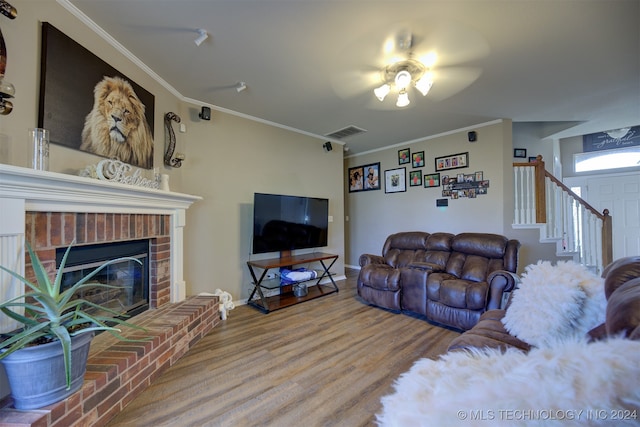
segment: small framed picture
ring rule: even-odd
[[[364,180],[364,190],[378,190],[381,188],[380,183],[379,171],[380,171],[380,162],[363,166]]]
[[[417,152],[412,154],[412,167],[415,168],[423,167],[425,165],[424,158],[424,151],[420,151],[422,152]]]
[[[409,178],[410,186],[421,186],[422,184],[422,173],[421,169],[416,171],[410,171],[410,176]]]
[[[349,168],[348,172],[349,178],[349,192],[355,192],[364,190],[364,169],[362,165],[357,167]]]
[[[406,192],[406,167],[401,167],[403,168],[398,168],[389,170],[385,170],[385,193]]]
[[[536,163],[537,161],[537,157],[528,157],[529,164],[530,163]]]
[[[483,173],[482,171],[478,171],[476,172],[475,173],[475,180],[476,182],[483,181]]]
[[[410,154],[410,149],[403,149],[398,151],[398,161],[399,165],[410,163],[411,159]]]
[[[439,187],[440,185],[440,173],[435,173],[433,174],[425,174],[424,177],[424,187],[426,188],[435,187]]]
[[[468,152],[464,153],[460,153],[441,157],[435,157],[435,167],[436,171],[448,170],[450,169],[465,168],[469,166]]]
[[[514,157],[517,158],[527,158],[527,149],[517,148],[515,149],[514,150]]]

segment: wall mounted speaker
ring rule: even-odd
[[[476,142],[477,140],[477,133],[475,131],[472,131],[468,132],[468,141],[471,142]]]
[[[203,106],[201,110],[201,113],[199,113],[199,117],[203,120],[210,120],[211,116],[211,109],[208,107]]]
[[[328,141],[323,144],[323,147],[326,152],[332,151],[332,145],[330,141]]]

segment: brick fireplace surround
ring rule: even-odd
[[[144,342],[123,342],[104,332],[92,341],[84,384],[80,390],[65,400],[34,411],[18,411],[12,408],[10,396],[0,402],[0,425],[21,426],[103,426],[139,394],[163,371],[172,365],[219,322],[217,297],[185,297],[185,284],[182,278],[182,232],[185,225],[185,210],[200,197],[149,189],[49,172],[40,172],[0,164],[0,264],[17,265],[11,257],[25,240],[30,243],[51,275],[55,272],[55,249],[65,247],[75,240],[76,245],[143,239],[150,239],[150,310],[132,318],[131,322],[145,327],[151,340]],[[19,249],[17,264],[23,266],[27,277],[34,276],[27,256]],[[125,336],[140,337],[141,331],[123,330]],[[10,282],[0,276],[0,286]],[[7,289],[1,289],[4,297],[9,297]]]

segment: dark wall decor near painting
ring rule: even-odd
[[[454,169],[461,168],[465,168],[469,166],[468,152],[463,153],[459,153],[451,155],[440,157],[435,157],[435,170],[438,171]]]
[[[349,168],[348,172],[349,186],[349,192],[353,192],[374,190],[378,190],[381,188],[380,179],[380,162],[361,166]]]
[[[446,175],[442,177],[442,197],[450,197],[451,199],[468,198],[475,198],[480,195],[486,195],[490,184],[489,180],[484,180],[482,171],[479,171],[472,174],[465,174],[461,173],[454,176],[450,176]]]
[[[38,126],[49,130],[52,143],[114,159],[136,166],[149,169],[153,167],[154,96],[49,23],[43,22],[42,27],[41,72]]]
[[[385,193],[406,192],[406,167],[401,167],[403,168],[398,168],[389,170],[385,170]]]

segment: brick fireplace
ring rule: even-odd
[[[183,279],[183,231],[188,207],[200,197],[50,172],[34,171],[30,169],[0,164],[0,263],[17,271],[23,271],[27,277],[34,275],[24,250],[25,241],[31,244],[49,272],[53,274],[56,268],[56,248],[66,247],[75,240],[75,246],[145,239],[150,241],[149,273],[149,310],[133,318],[131,322],[144,326],[153,340],[142,343],[119,342],[109,334],[101,334],[92,341],[84,387],[67,399],[36,411],[21,412],[12,409],[10,399],[0,400],[0,425],[66,426],[77,425],[102,426],[147,386],[161,372],[173,364],[219,322],[217,297],[186,297],[186,284]],[[8,299],[19,293],[20,282],[0,272],[0,296]],[[17,328],[4,316],[0,323],[0,333]],[[7,392],[0,383],[3,396]]]
[[[169,303],[171,298],[170,251],[171,244],[170,229],[171,216],[167,215],[148,214],[100,213],[25,212],[25,238],[30,244],[47,270],[53,272],[56,267],[56,249],[68,247],[72,242],[76,246],[137,240],[150,240],[150,245],[149,308],[157,308]],[[27,277],[34,278],[31,266],[27,263],[26,268]]]
[[[36,171],[26,168],[0,164],[0,249],[0,263],[17,271],[30,271],[25,268],[24,241],[30,242],[51,270],[55,269],[55,248],[67,246],[75,239],[77,245],[148,238],[152,243],[152,258],[153,266],[150,279],[153,283],[149,298],[153,300],[152,307],[157,308],[169,302],[179,302],[186,298],[186,284],[183,278],[183,231],[186,224],[186,210],[201,197],[52,172]],[[0,294],[9,299],[17,288],[12,278],[0,275]],[[5,325],[0,322],[0,331],[10,330],[11,324]]]

